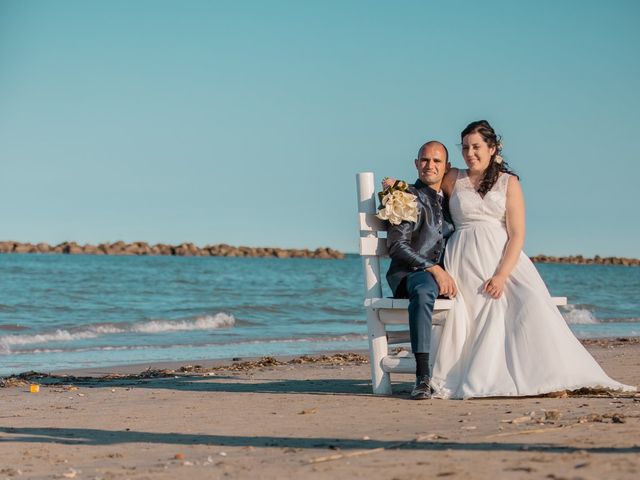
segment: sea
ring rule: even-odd
[[[301,355],[332,351],[353,351],[367,349],[365,312],[362,306],[364,293],[361,259],[357,254],[334,260],[259,258],[2,254],[0,258],[0,375],[4,376],[32,370],[47,373],[61,370],[135,364],[152,364],[165,361],[195,362],[199,360]],[[623,266],[536,264],[552,295],[568,297],[569,306],[561,308],[564,319],[578,338],[592,338],[640,336],[640,268]],[[389,265],[382,261],[382,271]],[[385,285],[385,295],[391,295]]]

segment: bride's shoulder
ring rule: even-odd
[[[505,172],[500,172],[497,181],[501,182],[506,185],[511,185],[515,183],[519,183],[519,178],[518,176],[511,173]]]
[[[519,176],[507,173],[501,173],[500,181],[502,180],[504,187],[503,187],[506,192],[507,196],[515,196],[522,197],[523,194],[521,185],[519,181]]]

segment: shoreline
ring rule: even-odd
[[[178,374],[201,374],[218,371],[249,371],[262,368],[286,365],[314,364],[323,365],[361,365],[369,363],[368,350],[355,350],[349,351],[334,350],[316,353],[293,355],[255,356],[177,361],[173,360],[133,363],[109,366],[102,366],[52,370],[47,372],[39,371],[28,371],[0,376],[0,388],[4,386],[1,382],[9,380],[54,379],[60,380],[71,377],[78,378],[94,379],[123,377],[134,378],[148,378],[162,376],[172,376]],[[578,339],[586,347],[591,347],[611,349],[631,345],[640,345],[640,336],[636,337],[619,337],[584,339]]]

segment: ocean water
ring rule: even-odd
[[[343,260],[285,259],[202,257],[136,257],[45,255],[0,255],[0,376],[30,370],[49,372],[61,369],[166,361],[178,361],[270,355],[297,355],[325,351],[367,349],[361,261],[358,255],[349,255]],[[568,297],[570,305],[562,309],[564,318],[578,337],[640,336],[640,267],[538,264],[538,268],[553,295]]]

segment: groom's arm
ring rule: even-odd
[[[387,245],[389,252],[389,256],[393,259],[405,265],[412,270],[424,270],[434,266],[435,262],[422,255],[411,246],[411,239],[413,232],[417,227],[416,223],[407,221],[403,221],[398,225],[390,225],[387,234]]]
[[[456,296],[457,292],[457,287],[452,277],[443,269],[437,264],[415,250],[411,245],[411,239],[413,231],[419,226],[412,222],[404,221],[397,225],[391,225],[387,233],[387,245],[389,252],[389,256],[393,259],[400,262],[413,271],[424,270],[431,274],[434,278],[439,288],[439,294],[452,298]]]

